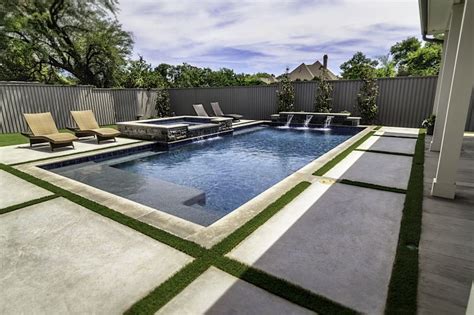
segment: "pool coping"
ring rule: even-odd
[[[178,217],[160,210],[139,203],[62,176],[41,168],[42,165],[85,157],[118,150],[113,148],[98,152],[86,152],[69,157],[59,157],[50,159],[46,161],[34,161],[14,167],[37,178],[44,180],[83,197],[99,203],[125,215],[178,236],[192,241],[206,248],[210,248],[229,235],[239,227],[251,219],[280,197],[294,186],[302,181],[314,182],[320,179],[313,175],[315,171],[375,128],[375,126],[367,126],[358,133],[280,181],[245,203],[217,221],[206,227]],[[128,149],[148,145],[150,143],[134,143],[119,149]]]

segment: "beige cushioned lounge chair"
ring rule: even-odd
[[[52,152],[54,149],[59,147],[70,146],[74,147],[73,141],[78,139],[75,136],[69,133],[60,133],[58,130],[56,125],[50,112],[43,113],[23,114],[28,125],[32,133],[21,133],[30,139],[30,146],[37,143],[42,143],[49,142]]]
[[[197,115],[201,117],[209,117],[209,116],[206,111],[202,104],[193,104],[193,107]]]
[[[234,121],[238,121],[244,116],[237,114],[224,114],[221,108],[220,107],[219,102],[210,102],[211,106],[216,116],[221,117],[228,117],[233,118]]]
[[[104,140],[113,139],[115,142],[115,137],[120,135],[120,132],[118,130],[111,128],[100,128],[95,118],[94,114],[90,109],[85,111],[71,111],[71,114],[78,127],[78,131],[82,134],[88,134],[92,136],[96,136],[98,143]]]

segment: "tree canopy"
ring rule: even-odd
[[[340,67],[342,71],[341,75],[343,79],[359,79],[363,77],[363,73],[370,72],[375,72],[375,68],[378,64],[378,60],[373,60],[368,57],[360,51],[355,53],[351,59],[343,63]]]
[[[423,43],[415,37],[409,37],[406,39],[396,43],[390,48],[390,53],[377,57],[377,60],[373,60],[365,56],[362,52],[358,52],[349,60],[340,65],[342,71],[341,76],[346,79],[363,79],[362,74],[366,71],[373,71],[377,77],[412,76],[418,76],[437,75],[440,68],[442,45],[438,43],[431,43],[429,42]]]
[[[3,0],[2,5],[2,18],[0,22],[0,37],[3,43],[0,47],[0,79],[53,82],[69,77],[81,84],[89,84],[101,87],[110,87],[116,84],[121,67],[125,66],[127,57],[131,51],[133,42],[130,33],[123,31],[115,16],[117,5],[117,0],[47,0],[43,1],[25,0]]]

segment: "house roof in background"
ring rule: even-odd
[[[289,73],[290,81],[301,80],[312,80],[316,77],[322,77],[323,73],[324,66],[319,61],[315,61],[312,65],[307,65],[304,63],[301,64]],[[327,68],[327,70],[325,77],[326,80],[336,80],[339,78]]]

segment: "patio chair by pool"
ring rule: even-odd
[[[229,117],[236,121],[238,121],[244,116],[237,114],[224,114],[220,107],[219,103],[217,102],[210,102],[211,106],[216,116],[221,117]]]
[[[116,141],[115,137],[119,136],[121,134],[118,130],[111,128],[100,128],[95,118],[94,114],[91,110],[84,111],[71,111],[71,114],[78,127],[75,131],[76,135],[81,136],[95,136],[98,144],[101,141],[112,139]]]
[[[56,125],[50,112],[42,113],[23,114],[30,130],[31,130],[31,133],[21,133],[29,139],[30,143],[30,148],[33,144],[42,143],[49,143],[52,151],[56,148],[70,146],[74,147],[73,141],[78,139],[75,136],[69,133],[60,133],[58,130]]]
[[[193,107],[197,115],[201,117],[209,117],[209,116],[206,111],[202,104],[193,104]]]

